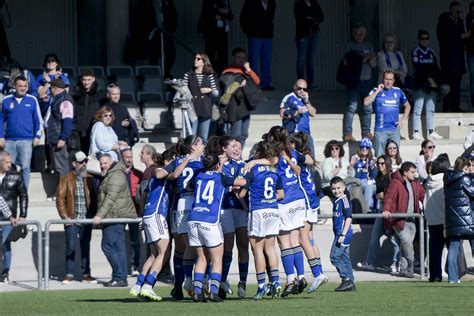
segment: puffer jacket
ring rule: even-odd
[[[471,206],[472,201],[474,198],[474,188],[472,185],[471,178],[472,177],[459,170],[448,170],[444,176],[445,212],[445,231],[446,237],[464,237],[469,238],[474,236],[474,224]]]
[[[439,172],[438,174],[429,176],[424,183],[425,192],[425,200],[424,204],[425,206],[425,218],[428,225],[440,225],[444,224],[445,209],[444,200],[444,184],[443,180],[444,174]]]
[[[122,161],[112,165],[108,171],[100,186],[99,193],[99,200],[97,216],[104,218],[136,218],[137,216],[135,209],[134,203],[131,196],[125,172],[126,168]]]
[[[400,171],[398,170],[391,175],[392,179],[389,186],[384,195],[384,210],[393,213],[407,213],[409,199],[409,195],[406,184]],[[420,213],[420,205],[424,200],[425,192],[423,186],[416,180],[410,183],[413,191],[414,201],[414,213]],[[385,226],[403,230],[405,225],[406,219],[404,218],[391,218],[385,221]]]
[[[17,217],[18,197],[20,202],[20,212],[19,216],[23,218],[27,216],[28,199],[28,195],[25,187],[21,173],[16,171],[16,167],[12,164],[11,170],[7,172],[5,176],[0,184],[0,194],[5,200],[7,204],[11,211],[13,217]]]

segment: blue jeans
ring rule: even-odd
[[[199,117],[197,120],[192,122],[192,126],[193,134],[199,136],[202,140],[204,144],[206,144],[208,139],[210,126],[211,120],[211,118],[203,118]]]
[[[470,74],[470,90],[471,102],[471,106],[474,107],[474,54],[469,54],[468,52],[467,57],[467,62]]]
[[[244,148],[247,137],[248,139],[250,120],[250,115],[248,115],[243,118],[232,123],[230,123],[230,132],[229,130],[230,135],[240,140],[242,144],[242,148]]]
[[[463,250],[461,249],[462,245],[461,240],[458,238],[453,237],[449,239],[448,255],[447,259],[448,265],[448,281],[451,282],[458,282],[459,278],[457,260],[460,249],[462,252]]]
[[[398,146],[400,150],[400,131],[398,128],[392,131],[375,131],[374,138],[373,146],[375,151],[375,156],[377,157],[384,154],[386,144],[389,139],[393,140]]]
[[[271,86],[271,73],[272,51],[272,39],[268,39],[256,38],[248,37],[248,60],[252,69],[258,74],[261,79],[261,87],[266,87]]]
[[[344,246],[337,243],[337,238],[333,242],[331,249],[330,256],[331,263],[335,266],[340,276],[344,280],[349,279],[354,281],[352,266],[350,258],[350,249],[349,251],[350,246]]]
[[[296,40],[297,52],[297,61],[296,65],[297,71],[297,78],[300,79],[306,78],[309,86],[315,86],[314,76],[314,72],[316,55],[316,51],[319,39],[317,32],[311,36],[301,38]],[[305,72],[305,64],[306,66],[306,73],[307,77],[304,76]]]
[[[5,148],[11,155],[12,162],[16,165],[21,167],[22,174],[26,189],[28,190],[29,183],[30,179],[30,169],[31,161],[33,150],[33,140],[7,140],[6,143]]]
[[[372,106],[364,106],[362,102],[364,98],[368,95],[370,87],[370,82],[365,80],[360,80],[355,89],[346,89],[347,101],[347,105],[345,114],[344,119],[344,135],[352,134],[353,130],[352,128],[353,120],[354,115],[357,111],[359,104],[362,104],[363,108],[362,113],[360,117],[360,121],[362,133],[362,137],[366,137],[370,132],[371,126],[371,122]]]
[[[2,274],[8,274],[11,267],[12,254],[11,251],[11,242],[6,240],[14,227],[10,225],[6,225],[8,226],[4,226],[0,227],[0,236],[2,243],[2,251],[3,255],[2,266],[3,267]]]
[[[428,131],[433,131],[434,129],[435,100],[436,96],[435,92],[427,93],[422,90],[415,90],[414,97],[413,124],[413,130],[416,131],[421,132],[421,116],[423,107],[425,104],[426,127]]]
[[[367,206],[371,209],[373,209],[374,205],[373,204],[373,197],[375,189],[375,184],[369,184],[367,179],[360,179],[361,184],[365,200],[366,200]]]
[[[106,225],[102,228],[102,232],[103,236],[102,238],[101,247],[108,261],[112,268],[112,279],[116,281],[126,280],[127,274],[127,260],[125,242],[125,224],[109,224],[111,225]]]
[[[80,240],[81,258],[81,266],[82,272],[84,276],[90,275],[90,243],[91,239],[92,225],[84,225],[80,226],[76,225],[72,225],[68,226],[65,226],[66,248],[65,251],[65,274],[68,276],[73,276],[75,271],[75,253],[78,236]]]

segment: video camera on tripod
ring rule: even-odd
[[[197,120],[197,115],[196,115],[192,100],[192,95],[187,85],[182,79],[173,79],[164,81],[164,83],[170,85],[176,92],[173,98],[173,105],[180,108],[182,113],[182,120],[181,137],[185,137],[188,135],[192,135],[193,133],[191,125],[191,121]]]

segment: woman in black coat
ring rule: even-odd
[[[474,223],[472,213],[471,204],[474,198],[474,188],[471,184],[471,176],[469,173],[470,163],[468,159],[459,157],[456,161],[454,169],[448,170],[445,174],[443,179],[444,183],[445,203],[445,231],[446,237],[449,241],[448,258],[448,281],[451,283],[460,283],[457,266],[457,258],[462,239],[472,239],[474,236]]]

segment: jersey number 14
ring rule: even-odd
[[[201,194],[202,184],[203,180],[198,180],[197,182],[197,186],[196,203],[200,203],[201,199],[208,202],[207,203],[208,205],[212,204],[214,197],[214,181],[208,181],[206,182],[203,190]]]

